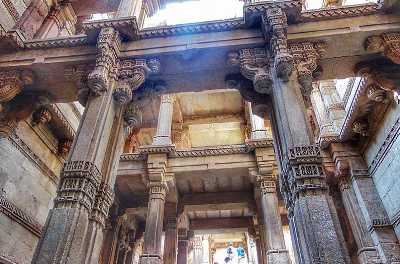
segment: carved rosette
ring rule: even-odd
[[[24,85],[29,85],[33,83],[33,76],[32,72],[26,70],[22,71],[18,70],[4,70],[0,72],[0,103],[9,101],[15,97],[22,89]]]
[[[288,27],[286,14],[282,9],[278,8],[268,8],[263,16],[263,22],[266,36],[265,37],[270,40],[269,47],[271,51],[274,58],[274,62],[273,64],[277,74],[277,76],[285,81],[287,81],[292,72],[293,68],[293,58],[289,51],[287,41],[287,31]]]
[[[384,33],[380,35],[368,37],[365,43],[365,46],[366,50],[373,52],[381,52],[388,58],[397,64],[400,64],[400,32],[391,32],[389,33]]]
[[[152,200],[160,199],[165,201],[165,198],[168,192],[168,187],[166,183],[164,182],[150,182],[149,193],[149,199]]]
[[[139,107],[135,102],[130,102],[127,107],[124,114],[124,120],[127,126],[131,128],[137,128],[141,125],[142,121],[142,112]]]
[[[228,54],[228,63],[233,66],[239,65],[241,73],[244,77],[252,81],[255,91],[262,94],[267,94],[271,93],[273,82],[272,77],[270,71],[270,59],[265,49],[263,48],[248,48],[242,49],[237,53],[233,52]]]
[[[301,195],[309,195],[318,194],[326,190],[325,177],[322,168],[322,161],[319,147],[314,145],[305,145],[303,146],[296,146],[290,149],[287,158],[286,158],[283,172],[284,176],[281,180],[280,187],[285,199],[287,207],[289,208],[294,205],[295,200]]]
[[[32,115],[32,125],[35,126],[39,124],[46,124],[50,122],[52,117],[51,112],[45,107],[40,107],[39,109],[35,111]]]
[[[99,187],[99,179],[101,179],[101,174],[100,172],[94,163],[86,161],[71,161],[65,163],[61,173],[61,178],[57,193],[57,197],[55,199],[55,208],[84,208],[90,213],[94,205],[97,191]]]
[[[160,68],[160,64],[159,60],[155,59],[151,59],[147,60],[143,59],[136,59],[134,60],[125,60],[120,62],[119,67],[119,80],[116,88],[113,95],[115,100],[120,104],[125,104],[129,102],[132,98],[132,92],[138,89],[144,82],[149,74],[155,74],[159,72]]]
[[[301,42],[297,43],[290,44],[290,51],[293,56],[295,68],[297,72],[299,82],[302,88],[303,95],[308,96],[311,94],[312,88],[312,82],[317,73],[319,59],[325,54],[326,45],[321,42],[314,43],[308,42]]]
[[[108,89],[111,79],[116,78],[116,74],[118,66],[118,60],[121,41],[120,35],[118,31],[111,27],[106,28],[102,28],[100,32],[98,37],[97,44],[98,53],[96,59],[95,69],[89,74],[88,79],[88,85],[92,93],[97,96],[101,94]]]
[[[97,193],[96,193],[93,207],[91,212],[90,217],[91,220],[96,222],[102,226],[104,228],[108,214],[114,198],[114,193],[113,191],[108,184],[104,183],[103,183],[98,186]]]

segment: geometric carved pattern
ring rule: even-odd
[[[90,212],[94,206],[96,195],[101,177],[100,171],[99,171],[94,163],[86,161],[71,161],[65,163],[61,173],[61,178],[57,193],[57,197],[55,199],[55,208],[78,208],[83,207]]]
[[[24,85],[33,84],[33,76],[30,71],[8,70],[2,70],[0,73],[0,102],[5,102],[9,101],[15,97],[22,89]]]
[[[149,197],[150,200],[161,199],[161,200],[165,200],[166,195],[168,191],[168,187],[166,183],[164,182],[150,182]]]
[[[111,206],[114,198],[113,191],[108,185],[109,184],[102,183],[99,187],[96,194],[94,203],[90,217],[90,219],[98,223],[103,227],[105,227],[105,223]]]

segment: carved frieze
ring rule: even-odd
[[[380,52],[395,63],[400,65],[400,32],[390,32],[388,33],[384,33],[380,35],[372,36],[368,37],[365,43],[365,47],[367,51],[374,52]]]
[[[271,52],[274,59],[273,65],[277,74],[277,76],[285,81],[287,81],[292,72],[293,68],[293,57],[289,52],[287,40],[287,32],[288,26],[287,21],[287,17],[283,9],[277,8],[271,8],[266,10],[263,16],[263,24],[264,28],[265,38],[269,40],[269,48]]]
[[[237,53],[233,52],[228,54],[228,63],[233,66],[239,65],[241,73],[244,77],[252,81],[255,91],[262,94],[267,94],[271,93],[272,88],[273,84],[272,77],[270,71],[270,60],[269,56],[267,52],[264,48],[245,48],[247,49],[242,49]]]
[[[98,52],[96,58],[95,69],[89,74],[88,79],[88,85],[91,92],[95,95],[100,95],[109,88],[111,79],[116,79],[116,75],[118,66],[118,60],[121,43],[120,33],[111,27],[101,28],[97,41],[97,46]]]
[[[22,71],[18,70],[0,70],[0,103],[9,101],[15,97],[23,88],[24,85],[28,85],[32,84],[34,79],[31,71],[26,70]]]
[[[304,96],[309,96],[312,90],[312,82],[314,78],[318,73],[318,64],[319,60],[325,53],[326,45],[321,42],[311,43],[313,42],[300,42],[298,43],[291,43],[289,46],[290,52],[293,56],[295,68],[297,72],[299,82],[302,88],[302,92]]]
[[[94,163],[87,161],[71,161],[65,163],[61,173],[61,178],[57,193],[57,197],[55,199],[55,208],[84,208],[90,212],[94,206],[97,192],[100,185],[101,174],[100,172]]]

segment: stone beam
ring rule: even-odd
[[[236,218],[216,218],[198,219],[194,219],[190,220],[190,230],[196,231],[197,230],[218,229],[244,228],[249,228],[252,224],[252,217],[238,217]]]

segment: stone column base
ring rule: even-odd
[[[163,262],[161,256],[157,255],[154,255],[144,254],[142,255],[141,255],[139,260],[139,264],[163,264]]]
[[[268,250],[266,253],[267,259],[267,263],[270,264],[291,264],[290,258],[289,257],[288,250],[284,249],[274,249],[272,250]]]

